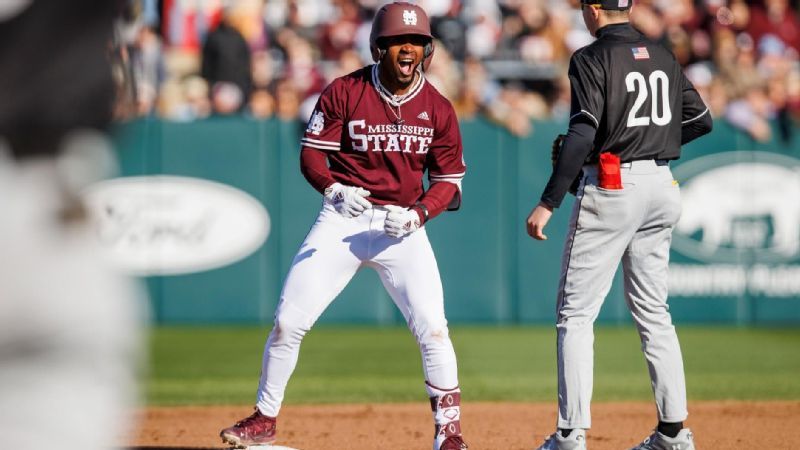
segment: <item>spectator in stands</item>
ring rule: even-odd
[[[293,92],[297,94],[301,101],[312,95],[318,94],[323,90],[325,79],[317,62],[317,57],[315,53],[315,49],[309,41],[299,36],[295,35],[286,41],[286,57],[281,76],[286,82],[292,84]]]
[[[242,35],[232,24],[230,20],[230,7],[225,7],[222,12],[222,17],[217,27],[208,34],[202,48],[202,58],[201,75],[212,88],[211,90],[212,96],[216,91],[214,87],[220,82],[234,84],[239,91],[242,98],[239,106],[243,108],[249,98],[252,86],[251,61],[250,48]],[[221,91],[229,94],[232,90],[224,86]]]
[[[285,30],[291,30],[295,34],[312,41],[318,38],[318,27],[334,16],[332,7],[329,0],[265,0],[262,16],[267,25],[278,34]]]
[[[439,40],[441,45],[448,50],[454,60],[463,63],[467,53],[467,45],[466,40],[467,28],[465,23],[460,17],[463,4],[461,0],[440,0],[446,5],[444,13],[440,15],[431,14],[431,24],[432,34]],[[428,11],[435,10],[425,5],[422,6]]]
[[[709,102],[706,103],[713,117],[724,117],[730,98],[729,94],[730,90],[722,79],[718,77],[713,77],[708,88],[708,96]]]
[[[772,132],[768,119],[775,118],[775,112],[766,94],[766,90],[764,84],[759,84],[748,87],[740,98],[729,103],[725,111],[725,119],[733,125],[745,131],[755,140],[761,142],[768,142],[772,137]]]
[[[800,20],[798,17],[797,12],[792,10],[787,0],[763,0],[763,3],[758,3],[751,6],[751,17],[747,30],[758,45],[763,37],[767,35],[774,35],[796,51],[800,52]]]
[[[466,45],[467,43],[467,54],[482,59],[491,57],[496,50],[501,34],[501,14],[499,8],[495,2],[490,0],[472,0],[465,7],[463,16],[467,26]]]
[[[525,123],[530,118],[563,117],[570,94],[562,88],[569,54],[594,40],[584,28],[578,0],[420,0],[430,12],[438,49],[451,55],[446,65],[440,57],[430,71],[430,79],[452,102],[463,118],[481,114],[521,136],[532,131]],[[631,13],[634,24],[653,40],[667,42],[680,63],[686,68],[703,66],[703,95],[715,116],[745,117],[758,95],[750,91],[757,83],[775,117],[792,119],[800,115],[798,57],[793,35],[799,18],[788,0],[640,0]],[[370,24],[366,19],[386,0],[227,0],[226,21],[245,31],[252,51],[251,88],[259,90],[259,99],[248,102],[249,90],[240,88],[244,94],[242,105],[252,115],[285,117],[295,109],[303,122],[306,107],[328,81],[371,61],[369,50],[358,42],[367,42]],[[191,59],[170,66],[184,67],[160,88],[147,82],[136,89],[141,114],[148,110],[155,91],[159,101],[159,114],[186,121],[205,115],[199,102],[185,98],[188,90],[173,85],[185,86]],[[201,22],[216,23],[218,17],[205,10]],[[286,93],[275,91],[278,85],[292,88]],[[765,136],[757,125],[755,135]],[[179,105],[167,108],[168,103]]]
[[[329,83],[336,78],[349,74],[362,67],[363,67],[364,63],[357,51],[352,49],[341,52],[334,67],[329,72],[325,74],[326,83]]]
[[[158,95],[166,76],[166,70],[162,50],[161,40],[156,30],[149,26],[141,26],[137,33],[136,40],[130,50],[132,71],[135,84],[138,103],[138,115],[149,115],[155,111]]]
[[[667,45],[667,37],[665,24],[659,11],[649,4],[643,3],[637,3],[635,7],[631,9],[630,17],[630,21],[632,25],[649,39],[654,42],[661,43]]]
[[[223,4],[222,14],[227,17],[226,19],[229,24],[238,30],[247,43],[252,52],[264,51],[268,48],[270,41],[265,23],[260,13],[263,7],[264,0],[222,0]]]
[[[318,39],[320,53],[322,58],[326,60],[336,60],[345,51],[354,47],[356,32],[362,21],[358,4],[353,0],[336,0],[334,3],[334,18],[330,21],[326,23],[319,29],[320,35]]]
[[[251,72],[254,90],[268,88],[271,84],[275,75],[276,69],[276,65],[269,51],[257,51],[252,53]]]
[[[426,73],[426,79],[443,95],[450,100],[458,95],[459,87],[462,82],[462,75],[460,70],[447,48],[438,40],[434,40],[434,44],[436,48],[436,57],[433,63],[429,67]]]
[[[300,94],[292,81],[285,79],[281,79],[276,84],[273,92],[275,100],[275,114],[277,118],[287,121],[306,121],[307,117],[304,119],[299,117],[300,107],[302,99]]]
[[[491,102],[491,101],[500,89],[499,85],[491,80],[483,64],[477,58],[471,57],[467,57],[463,65],[463,81],[459,86],[459,92],[452,101],[453,106],[458,117],[460,118],[473,119],[485,110],[485,105]]]
[[[800,120],[800,70],[795,66],[793,70],[788,73],[785,80],[786,107],[788,112],[789,117],[796,125]]]
[[[544,3],[537,1],[528,1],[521,3],[515,17],[519,18],[520,22],[517,34],[511,37],[511,45],[518,53],[522,60],[537,64],[547,64],[568,59],[569,53],[558,28],[552,26],[559,23],[552,21]],[[509,23],[509,18],[503,23]]]
[[[252,92],[248,108],[249,116],[256,119],[267,119],[272,117],[275,113],[275,100],[269,90],[262,88],[258,88]]]
[[[216,116],[228,116],[242,112],[249,100],[237,85],[233,83],[224,81],[218,81],[211,86],[211,98],[212,114]]]

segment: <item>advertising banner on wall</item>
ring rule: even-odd
[[[245,192],[228,185],[198,178],[160,175],[124,177],[98,182],[84,192],[84,200],[94,224],[100,243],[116,266],[131,274],[142,276],[187,274],[224,267],[243,259],[257,250],[266,241],[270,227],[269,215],[261,203]]]
[[[185,123],[142,121],[132,124],[117,139],[122,177],[96,185],[86,192],[86,202],[97,225],[99,239],[122,268],[146,278],[157,322],[166,323],[271,323],[285,274],[319,210],[321,198],[299,171],[298,124],[286,122],[218,119]],[[800,139],[776,135],[770,142],[759,142],[719,120],[710,134],[684,147],[681,158],[669,165],[681,188],[683,215],[672,235],[669,306],[675,323],[794,325],[800,324]],[[522,139],[485,120],[462,122],[464,153],[469,169],[463,185],[464,201],[459,211],[442,214],[425,227],[437,255],[450,323],[554,323],[560,266],[573,197],[569,195],[548,224],[548,241],[533,241],[523,225],[551,173],[550,145],[553,137],[565,129],[566,123],[537,122],[535,132]],[[405,324],[375,272],[367,267],[356,276],[319,319],[325,323]],[[599,313],[598,324],[623,324],[631,321],[619,275]]]
[[[795,318],[798,314],[793,301],[800,298],[800,159],[776,152],[746,151],[728,151],[682,160],[673,166],[673,175],[681,184],[683,213],[673,235],[670,271],[670,297],[684,300],[684,307],[690,302],[718,307],[706,310],[705,318],[749,322],[765,319],[770,321]]]

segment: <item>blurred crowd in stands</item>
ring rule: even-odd
[[[306,121],[320,92],[333,79],[371,62],[368,41],[372,15],[386,0],[126,0],[115,47],[115,73],[119,87],[117,118],[122,121],[150,115],[186,122],[215,115],[243,115],[251,117]],[[462,119],[482,115],[522,137],[532,132],[536,119],[564,119],[569,113],[569,83],[566,75],[570,54],[593,40],[583,25],[578,0],[418,0],[431,18],[437,49],[427,78],[451,101]],[[635,0],[630,20],[644,35],[671,48],[716,118],[724,118],[761,142],[772,139],[774,122],[781,140],[789,140],[794,122],[800,118],[800,14],[795,0]]]

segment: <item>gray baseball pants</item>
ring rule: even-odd
[[[590,404],[593,386],[593,325],[609,289],[620,260],[623,265],[625,298],[640,336],[643,351],[649,370],[659,421],[679,422],[687,417],[684,371],[681,351],[667,303],[669,249],[672,230],[681,214],[679,188],[667,165],[657,165],[652,159],[623,164],[621,171],[624,190],[608,190],[598,187],[596,166],[586,166],[571,217],[569,230],[564,249],[557,307],[557,337],[559,411],[558,428],[591,428]]]

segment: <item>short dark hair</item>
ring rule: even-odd
[[[604,9],[604,11],[609,18],[626,18],[628,17],[630,13],[630,9],[618,10],[608,10]]]

